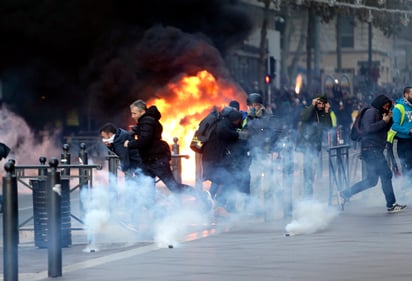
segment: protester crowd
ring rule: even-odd
[[[110,123],[103,124],[99,132],[103,142],[111,152],[120,158],[120,168],[124,173],[127,180],[132,180],[142,175],[152,179],[151,195],[148,200],[155,201],[155,179],[161,180],[172,194],[194,196],[204,210],[213,208],[217,216],[230,216],[230,214],[246,211],[251,205],[258,206],[263,202],[262,212],[274,212],[270,204],[276,196],[283,205],[284,216],[290,216],[293,208],[292,191],[295,153],[303,153],[303,188],[301,192],[302,199],[313,199],[315,187],[316,164],[325,145],[349,144],[351,127],[356,114],[362,107],[369,106],[365,114],[363,125],[365,135],[359,143],[362,158],[367,168],[367,174],[362,181],[352,186],[343,187],[339,194],[342,208],[353,195],[376,185],[380,177],[388,212],[402,211],[407,206],[397,204],[392,184],[392,171],[390,165],[395,162],[388,161],[384,151],[393,148],[392,144],[396,139],[402,173],[405,177],[410,174],[412,160],[410,146],[412,139],[412,88],[406,87],[402,96],[378,94],[362,99],[335,86],[329,93],[312,97],[286,90],[276,93],[271,101],[265,101],[261,93],[248,93],[244,100],[232,100],[223,108],[218,109],[216,123],[211,126],[206,139],[201,143],[202,181],[211,183],[206,191],[178,182],[173,175],[170,164],[171,156],[169,144],[162,139],[161,114],[155,104],[147,106],[145,101],[137,100],[130,105],[130,114],[136,125],[129,131]],[[394,103],[403,105],[393,107]]]
[[[302,199],[312,199],[314,195],[317,169],[320,155],[325,146],[345,144],[354,144],[350,138],[352,124],[357,113],[365,106],[369,106],[362,126],[366,133],[359,143],[362,158],[367,168],[367,174],[361,182],[345,187],[338,191],[339,199],[342,209],[353,195],[376,185],[380,177],[388,212],[399,212],[407,206],[397,204],[392,184],[392,171],[384,151],[391,147],[391,141],[387,139],[389,129],[398,133],[392,138],[397,140],[401,149],[398,153],[401,159],[401,167],[405,176],[409,173],[411,158],[408,145],[412,139],[410,134],[412,123],[409,122],[412,110],[409,94],[410,88],[405,88],[406,93],[398,99],[388,95],[378,94],[362,99],[338,87],[334,87],[329,93],[312,97],[286,90],[275,94],[271,101],[265,101],[261,93],[248,93],[244,100],[232,100],[222,108],[215,107],[199,127],[203,135],[195,135],[196,151],[201,158],[202,168],[202,182],[209,183],[204,191],[178,182],[173,176],[170,165],[170,146],[162,140],[161,114],[155,105],[147,106],[144,101],[138,100],[130,105],[131,118],[137,123],[129,133],[110,123],[104,125],[100,130],[102,139],[109,149],[120,157],[121,169],[128,177],[132,178],[141,174],[153,178],[153,187],[156,178],[162,181],[171,192],[177,194],[192,194],[206,206],[213,208],[216,216],[227,216],[248,210],[249,206],[254,206],[254,212],[273,212],[274,208],[270,205],[276,197],[282,205],[285,218],[291,216],[293,208],[292,196],[293,174],[295,169],[294,160],[296,153],[303,153],[303,187],[300,193]],[[395,102],[404,105],[406,112],[406,122],[400,122],[401,117],[395,106],[392,118],[392,107]],[[256,206],[263,205],[260,211]],[[207,132],[201,127],[206,126]]]

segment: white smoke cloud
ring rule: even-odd
[[[160,247],[166,247],[169,245],[178,246],[184,239],[190,230],[196,230],[190,227],[195,225],[203,225],[208,223],[208,218],[205,214],[186,206],[187,207],[182,207],[172,211],[156,223],[154,227],[154,240],[156,244]]]
[[[2,133],[1,141],[11,149],[8,159],[12,159],[16,160],[16,165],[23,164],[39,164],[39,159],[41,155],[48,159],[52,157],[60,157],[61,150],[55,142],[59,138],[55,137],[61,132],[56,131],[52,132],[44,131],[42,136],[35,135],[23,118],[11,111],[3,104],[0,108],[0,130]]]
[[[84,221],[86,225],[85,229],[89,238],[89,244],[85,251],[97,250],[107,243],[131,243],[139,241],[152,241],[160,247],[177,246],[193,230],[200,230],[192,226],[203,226],[209,223],[209,214],[193,196],[187,195],[176,195],[159,185],[154,189],[153,184],[153,178],[142,175],[133,180],[127,180],[120,182],[115,186],[100,185],[84,191],[81,196],[85,211]]]
[[[285,229],[287,234],[291,235],[306,234],[310,234],[326,229],[331,222],[339,213],[337,207],[330,206],[325,203],[321,203],[314,200],[304,200],[296,203],[293,212],[293,218],[292,222],[286,225]]]

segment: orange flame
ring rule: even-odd
[[[302,81],[303,79],[301,74],[298,74],[296,78],[295,87],[295,93],[298,94],[299,94],[302,87]]]
[[[180,148],[180,154],[189,155],[190,159],[182,159],[182,180],[187,181],[194,182],[195,176],[195,154],[189,147],[192,137],[200,122],[212,109],[215,106],[222,108],[235,98],[243,106],[246,99],[246,94],[236,85],[225,80],[216,80],[212,74],[205,70],[197,72],[196,76],[190,76],[184,75],[174,81],[169,83],[165,88],[160,90],[154,95],[158,98],[148,100],[148,106],[153,104],[157,106],[162,115],[161,122],[163,125],[163,139],[173,145],[173,138],[178,137]]]

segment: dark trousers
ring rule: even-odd
[[[177,182],[171,170],[169,161],[167,157],[162,157],[149,162],[144,162],[142,170],[144,174],[154,178],[157,177],[164,183],[171,192],[176,193],[186,191],[189,187],[186,185],[181,184]]]
[[[402,174],[406,176],[410,176],[412,173],[412,139],[402,139],[398,138],[397,141],[397,153],[400,160],[402,172]]]
[[[368,149],[363,149],[361,155],[366,167],[367,177],[363,180],[354,184],[351,188],[342,191],[342,195],[345,197],[349,197],[372,187],[376,186],[380,177],[381,183],[383,192],[386,200],[386,206],[390,209],[396,201],[393,189],[392,182],[392,172],[388,165],[387,161],[383,153],[380,149],[370,148]]]

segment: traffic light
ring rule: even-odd
[[[276,59],[272,56],[270,56],[269,59],[269,75],[272,77],[270,78],[275,78],[276,76]]]
[[[265,84],[267,84],[267,85],[271,83],[271,76],[268,74],[266,74],[264,78]]]

